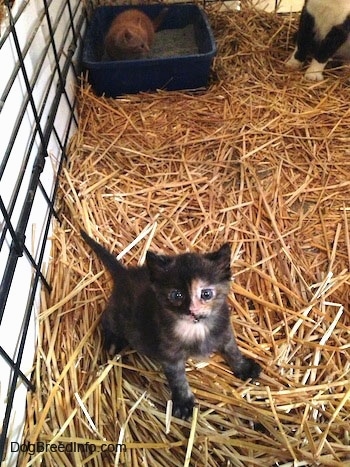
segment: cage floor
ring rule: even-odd
[[[288,72],[283,64],[291,52],[296,20],[291,16],[281,16],[245,8],[239,12],[219,12],[213,7],[208,11],[218,46],[210,89],[200,92],[163,92],[126,96],[115,100],[96,97],[84,81],[79,89],[80,127],[71,144],[69,162],[62,176],[58,202],[62,223],[55,228],[49,276],[54,291],[42,296],[39,343],[33,378],[38,390],[29,396],[25,440],[52,444],[30,458],[22,453],[21,465],[99,466],[114,465],[137,466],[350,466],[349,290],[350,108],[349,67],[328,70],[324,82],[311,83],[304,80],[302,72]],[[261,363],[264,371],[256,384],[237,380],[219,356],[215,355],[207,362],[188,361],[187,374],[199,404],[192,421],[172,420],[167,434],[165,426],[165,407],[169,395],[165,379],[156,364],[129,349],[118,359],[109,359],[102,350],[98,321],[110,289],[110,280],[77,233],[81,227],[117,254],[135,242],[122,259],[127,265],[142,262],[148,248],[167,253],[210,250],[229,240],[233,248],[232,321],[241,350]],[[100,452],[105,445],[111,446],[107,452]]]

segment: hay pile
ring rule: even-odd
[[[215,7],[208,10],[219,48],[209,91],[192,94],[184,92],[141,94],[114,100],[95,97],[86,82],[80,88],[80,128],[72,141],[69,162],[62,176],[59,203],[62,223],[55,228],[49,281],[54,285],[51,295],[43,294],[38,351],[34,372],[37,393],[28,395],[28,417],[24,439],[31,442],[92,443],[91,453],[46,452],[35,455],[27,465],[150,466],[350,466],[349,289],[350,242],[349,238],[350,160],[349,140],[350,114],[349,68],[328,71],[324,83],[307,83],[299,72],[287,72],[283,64],[292,49],[291,36],[296,26],[294,19],[243,8],[242,12],[218,13]],[[165,379],[156,364],[128,349],[121,357],[110,360],[101,349],[98,320],[110,289],[110,280],[77,233],[80,226],[117,253],[134,244],[122,259],[127,265],[142,262],[148,248],[168,253],[207,251],[229,240],[233,248],[232,320],[242,352],[260,362],[264,372],[256,385],[236,379],[217,354],[206,363],[188,362],[188,378],[200,405],[191,422],[173,419],[167,434],[165,408],[169,395]],[[126,452],[99,452],[103,443],[126,443]]]

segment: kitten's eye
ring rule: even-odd
[[[214,298],[214,290],[209,288],[205,289],[202,289],[201,292],[201,299],[205,301],[208,301]]]
[[[169,292],[168,296],[169,300],[175,304],[176,305],[180,305],[182,302],[184,298],[184,293],[183,295],[182,291],[176,289]]]

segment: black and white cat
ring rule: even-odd
[[[309,80],[319,81],[323,80],[323,71],[328,61],[333,58],[345,61],[350,60],[350,0],[306,0],[301,13],[300,21],[297,36],[297,45],[292,55],[286,63],[286,66],[291,69],[299,69],[309,56],[312,60],[304,76]]]
[[[128,344],[137,351],[159,361],[167,378],[172,394],[174,416],[185,419],[191,416],[194,403],[194,397],[185,376],[185,363],[188,357],[207,357],[214,351],[221,353],[237,377],[242,379],[257,378],[260,373],[260,366],[254,360],[244,357],[237,346],[230,322],[230,314],[227,302],[231,279],[230,262],[231,251],[229,245],[225,244],[217,251],[203,254],[191,253],[169,256],[148,252],[145,266],[126,268],[108,251],[82,231],[83,238],[94,251],[109,271],[113,280],[113,289],[106,308],[102,316],[102,328],[106,349],[117,353]]]

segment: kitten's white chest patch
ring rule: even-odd
[[[186,317],[179,319],[175,325],[174,330],[176,336],[184,342],[189,343],[187,344],[193,343],[197,341],[203,341],[209,331],[208,327],[202,322],[195,322],[191,316]]]

